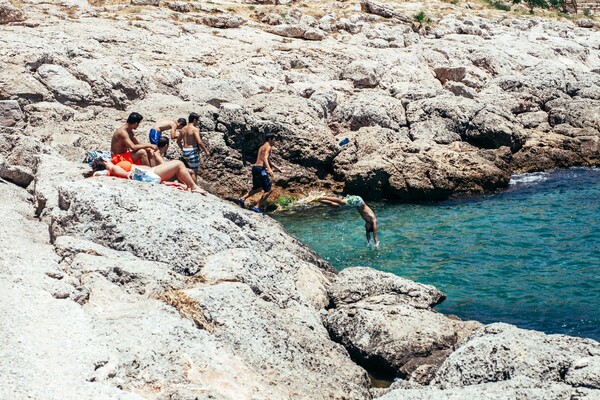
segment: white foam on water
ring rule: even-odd
[[[509,183],[509,185],[527,184],[538,183],[542,182],[548,179],[548,173],[544,172],[534,172],[536,173],[531,173],[519,174],[511,176]]]

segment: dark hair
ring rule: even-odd
[[[196,113],[193,112],[189,114],[188,122],[191,123],[199,119],[199,115]]]
[[[264,142],[266,142],[272,139],[276,139],[276,135],[272,133],[267,133],[264,138]]]
[[[142,115],[136,112],[132,112],[129,116],[127,120],[127,124],[134,124],[139,123],[142,121],[143,117]]]
[[[160,148],[161,148],[165,146],[169,145],[170,141],[168,137],[165,136],[161,136],[158,141],[157,143],[157,147]]]
[[[91,167],[94,172],[99,171],[105,170],[106,168],[106,162],[102,157],[98,157],[91,163]]]
[[[177,121],[178,125],[181,126],[185,126],[187,123],[185,118],[179,118]]]
[[[93,176],[93,174],[97,171],[101,171],[106,169],[106,165],[104,160],[100,157],[98,157],[92,161],[90,165],[92,169],[91,171],[88,171],[82,174],[85,178],[89,178]]]

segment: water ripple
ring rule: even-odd
[[[425,283],[433,284],[448,294],[449,299],[437,308],[469,320],[474,319],[486,323],[501,321],[550,333],[563,333],[600,339],[600,222],[600,169],[575,168],[567,170],[514,176],[507,191],[490,196],[423,204],[372,204],[379,221],[381,245],[379,250],[367,249],[362,222],[355,210],[322,208],[275,216],[289,231],[339,269],[359,265],[372,267]]]

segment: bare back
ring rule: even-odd
[[[199,134],[199,130],[193,124],[189,124],[180,130],[180,134],[178,140],[181,140],[183,148],[194,148],[198,146],[198,142],[197,137]]]
[[[177,128],[177,124],[175,121],[169,120],[163,120],[155,123],[154,128],[156,130],[162,133],[163,132],[169,130],[174,130]]]

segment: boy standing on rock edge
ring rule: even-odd
[[[200,164],[199,149],[201,147],[207,158],[210,156],[209,152],[207,148],[200,138],[199,131],[197,127],[199,119],[199,115],[195,113],[191,113],[188,118],[188,124],[180,130],[180,134],[177,138],[177,144],[181,150],[183,158],[189,167],[193,172],[193,177],[196,181]]]
[[[111,142],[112,163],[115,165],[122,161],[127,161],[132,164],[141,165],[150,165],[150,159],[154,157],[154,154],[157,150],[157,146],[152,144],[140,144],[134,135],[133,131],[138,128],[143,116],[136,112],[132,112],[129,116],[126,123],[114,132]]]
[[[244,209],[244,202],[251,196],[263,189],[264,192],[256,205],[250,210],[260,213],[264,212],[260,208],[270,195],[272,191],[272,186],[270,178],[274,177],[271,167],[275,168],[278,172],[282,173],[282,170],[276,166],[269,162],[269,158],[272,147],[275,141],[275,135],[270,133],[265,135],[263,144],[259,149],[256,162],[252,168],[252,189],[236,201]]]

